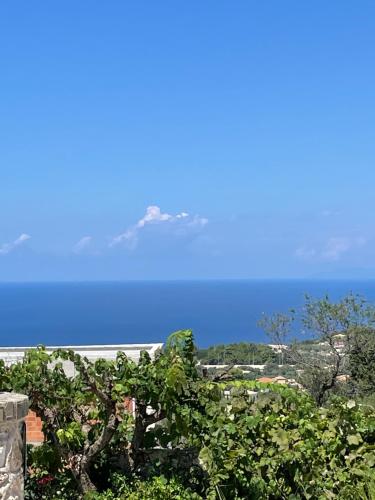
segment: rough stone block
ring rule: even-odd
[[[0,500],[24,500],[24,487],[23,474],[24,438],[23,440],[24,425],[22,421],[26,415],[28,410],[28,400],[27,396],[11,393],[0,393]]]
[[[16,418],[15,406],[16,402],[12,401],[7,401],[9,402],[4,403],[5,417],[6,420],[16,420],[17,416]]]

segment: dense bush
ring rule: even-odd
[[[188,444],[196,447],[203,472],[199,484],[181,473],[177,479],[176,471],[157,476],[157,463],[149,479],[141,475],[112,474],[106,491],[85,496],[89,500],[140,499],[172,499],[191,500],[201,498],[222,500],[243,499],[325,499],[329,498],[348,499],[375,499],[375,414],[373,410],[359,405],[353,400],[334,399],[327,408],[318,408],[313,400],[305,393],[277,385],[266,385],[243,381],[217,385],[207,381],[199,394],[200,408],[196,404],[190,415],[189,436],[184,438]],[[68,471],[61,470],[52,448],[46,446],[31,455],[34,467],[38,466],[33,490],[42,496],[26,496],[30,499],[68,498],[67,488],[72,486],[72,478]],[[211,396],[218,391],[232,394],[229,398],[221,398],[219,402]],[[44,477],[50,478],[45,483],[38,480]],[[74,490],[69,498],[75,498]]]
[[[115,478],[113,489],[102,493],[94,493],[86,495],[85,500],[173,500],[177,499],[182,500],[202,500],[201,496],[186,488],[181,482],[174,478],[168,480],[164,476],[154,477],[151,479],[142,481],[138,479],[126,482],[122,476]]]
[[[45,443],[40,446],[28,446],[28,462],[29,466],[27,476],[25,488],[25,500],[50,500],[54,499],[69,500],[76,500],[79,498],[74,477],[70,469],[64,466],[55,447],[48,443]]]
[[[254,396],[246,394],[249,388],[254,389],[257,385],[241,383],[232,388],[231,400],[224,400],[219,404],[209,404],[206,409],[209,418],[197,416],[198,423],[192,427],[199,430],[195,437],[200,448],[200,458],[209,478],[208,498],[242,499],[257,498],[375,498],[374,468],[375,462],[375,413],[360,407],[352,400],[346,401],[334,400],[328,408],[318,408],[308,395],[284,387],[270,386],[269,392],[260,392],[255,402],[251,401]]]

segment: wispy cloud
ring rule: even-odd
[[[310,248],[306,246],[302,246],[302,247],[297,248],[295,252],[295,256],[304,260],[308,260],[312,258],[316,255],[317,252],[316,252],[315,248]]]
[[[333,237],[328,240],[325,247],[321,253],[322,258],[326,260],[333,261],[339,260],[343,254],[350,250],[353,246],[354,242],[347,238],[339,237]]]
[[[74,245],[73,250],[74,253],[79,254],[87,248],[92,242],[92,237],[90,236],[84,236]]]
[[[320,215],[323,217],[335,217],[341,215],[341,212],[338,210],[334,210],[326,209],[322,211],[321,211],[319,215]]]
[[[8,254],[21,245],[30,239],[31,239],[31,236],[25,233],[22,233],[17,239],[12,242],[3,244],[0,248],[0,255],[4,255]]]
[[[318,248],[306,246],[302,246],[296,249],[295,254],[298,258],[305,260],[310,260],[314,259],[326,261],[339,261],[343,255],[349,251],[364,246],[367,242],[366,238],[362,237],[351,238],[345,237],[331,237],[320,247]]]
[[[110,248],[125,242],[130,248],[134,248],[137,245],[139,232],[148,225],[153,224],[175,223],[179,225],[183,225],[185,227],[204,226],[208,223],[208,219],[196,215],[192,216],[186,212],[182,212],[175,215],[168,214],[161,211],[160,207],[154,205],[147,207],[145,215],[135,224],[127,229],[122,233],[114,237],[109,244]]]

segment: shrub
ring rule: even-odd
[[[177,499],[182,500],[202,500],[202,497],[188,489],[175,478],[168,480],[163,476],[155,477],[147,481],[143,481],[136,479],[130,482],[126,482],[123,477],[119,476],[115,479],[115,487],[103,493],[95,493],[86,495],[85,500],[173,500]]]
[[[40,446],[32,447],[28,447],[28,459],[29,465],[27,477],[25,485],[25,500],[52,500],[56,499],[67,500],[75,500],[79,498],[76,489],[76,485],[72,474],[69,468],[64,467],[54,447],[46,443]]]
[[[254,498],[260,499],[279,498],[309,499],[324,498],[373,498],[375,454],[375,414],[359,406],[353,401],[335,399],[328,408],[318,408],[309,396],[289,388],[271,386],[266,392],[260,393],[257,400],[253,402],[246,392],[248,387],[254,388],[255,384],[237,384],[233,386],[231,399],[222,401],[220,405],[209,405],[207,410],[211,418],[204,420],[197,417],[195,440],[199,442],[201,462],[209,477],[210,486],[207,492],[207,498],[243,499]]]

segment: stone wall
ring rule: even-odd
[[[25,437],[24,419],[28,412],[28,400],[27,396],[10,393],[0,393],[0,500],[23,500],[24,496],[24,475],[25,457],[26,451],[25,446],[26,442]]]

